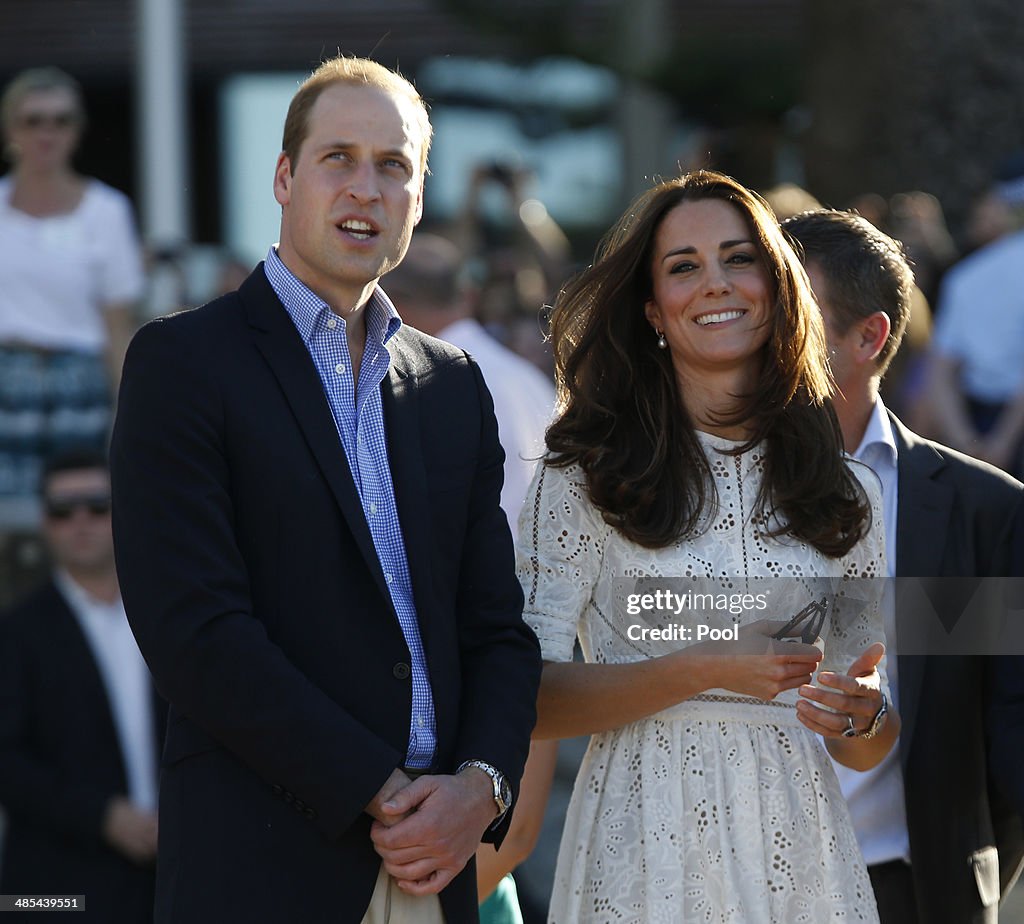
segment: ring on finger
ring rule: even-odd
[[[842,731],[842,736],[848,738],[857,737],[858,732],[854,724],[853,716],[849,714],[846,714],[846,718],[848,725],[848,727]]]

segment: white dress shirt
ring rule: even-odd
[[[470,354],[478,364],[493,399],[500,441],[506,455],[501,502],[514,534],[521,508],[539,458],[545,451],[544,433],[553,415],[555,400],[554,386],[533,364],[506,347],[489,334],[476,320],[467,318],[455,322],[440,331],[437,336]]]
[[[834,762],[843,793],[847,800],[859,844],[869,866],[899,859],[910,861],[909,837],[907,827],[902,772],[897,741],[887,756],[871,770],[860,772]],[[896,570],[896,537],[898,486],[897,449],[888,415],[881,399],[877,399],[865,433],[853,457],[867,465],[878,475],[882,485],[884,521],[888,578],[894,578]],[[887,580],[882,602],[886,640],[886,664],[893,707],[898,708],[898,667],[897,663],[893,580]]]
[[[65,572],[58,570],[55,575],[55,583],[68,604],[89,644],[107,693],[127,775],[129,799],[139,808],[152,811],[157,809],[157,766],[151,676],[131,631],[120,596],[113,604],[93,598]]]

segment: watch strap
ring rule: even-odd
[[[502,820],[512,803],[511,789],[503,773],[492,765],[480,760],[472,759],[463,762],[456,770],[456,774],[460,773],[466,768],[475,767],[489,776],[492,783],[492,793],[498,814],[495,822]]]

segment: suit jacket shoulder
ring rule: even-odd
[[[938,443],[918,436],[890,413],[897,450],[899,476],[897,526],[897,576],[996,576],[1009,574],[1009,535],[1024,502],[1024,485],[995,467]]]
[[[411,373],[418,377],[421,385],[432,383],[434,375],[440,376],[439,381],[449,381],[449,376],[469,376],[471,368],[477,367],[475,361],[463,350],[447,342],[434,337],[404,323],[387,345],[396,371],[399,375]]]
[[[991,771],[1021,766],[1017,733],[986,735],[983,731],[993,700],[990,675],[1000,658],[960,656],[935,658],[899,655],[900,710],[904,720],[899,743],[904,769],[906,811],[919,907],[927,920],[987,920],[985,907],[1014,876],[1024,855],[1019,820],[988,785]],[[890,413],[898,457],[897,577],[974,578],[1012,574],[1013,562],[1009,538],[1022,513],[1024,486],[1000,470],[912,432]],[[957,729],[957,760],[935,762],[934,755],[948,745],[950,728]],[[955,594],[946,595],[948,584],[938,582],[936,606],[959,607]],[[992,745],[1010,749],[1013,755],[989,761]],[[948,816],[965,820],[957,830],[949,829]],[[934,806],[941,801],[947,805],[948,815],[937,815]],[[998,875],[992,862],[998,848]],[[1017,721],[1011,710],[1008,727]]]
[[[54,630],[66,631],[66,627],[75,625],[74,616],[65,600],[52,579],[48,579],[24,598],[14,604],[0,616],[0,623],[6,632],[24,638],[53,639]]]
[[[897,445],[900,469],[933,476],[956,485],[959,490],[966,491],[981,504],[996,508],[1008,502],[1020,501],[1024,485],[1002,470],[986,462],[919,435],[905,426],[900,420],[890,413]]]

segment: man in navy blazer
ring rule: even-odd
[[[156,800],[157,768],[166,708],[159,702],[128,625],[118,588],[111,533],[110,480],[105,457],[91,449],[65,452],[46,461],[42,478],[43,530],[54,568],[48,581],[0,618],[0,802],[7,811],[8,823],[0,872],[0,894],[84,896],[84,912],[72,915],[76,921],[104,924],[145,924],[152,919],[157,828]],[[66,920],[65,911],[33,912],[32,920]]]
[[[510,535],[499,505],[503,458],[489,395],[475,364],[462,352],[403,325],[376,280],[401,260],[420,215],[431,127],[422,101],[409,82],[370,60],[341,57],[324,63],[300,88],[289,109],[273,189],[282,210],[280,243],[234,294],[142,328],[127,355],[112,448],[116,552],[128,615],[159,687],[172,706],[163,761],[156,922],[358,923],[390,908],[392,921],[476,920],[474,853],[481,839],[501,842],[527,753],[540,668],[537,641],[523,624]]]
[[[1022,681],[1024,662],[1018,652],[932,656],[920,650],[900,652],[895,643],[904,637],[888,626],[890,680],[903,722],[897,749],[878,768],[863,774],[838,770],[875,890],[882,924],[941,922],[996,924],[999,900],[1022,868],[1024,848],[1019,811],[1024,808],[1024,792],[993,784],[1021,766],[1024,743]],[[1024,527],[1024,486],[1000,470],[915,434],[885,409],[878,394],[881,379],[902,338],[908,316],[914,276],[898,245],[856,213],[817,209],[788,219],[782,225],[802,247],[808,274],[823,315],[838,392],[835,403],[848,451],[874,468],[882,482],[890,573],[897,578],[1006,578],[1021,575],[1024,562],[1013,550],[1013,535]],[[948,600],[938,600],[940,612],[948,610]]]

